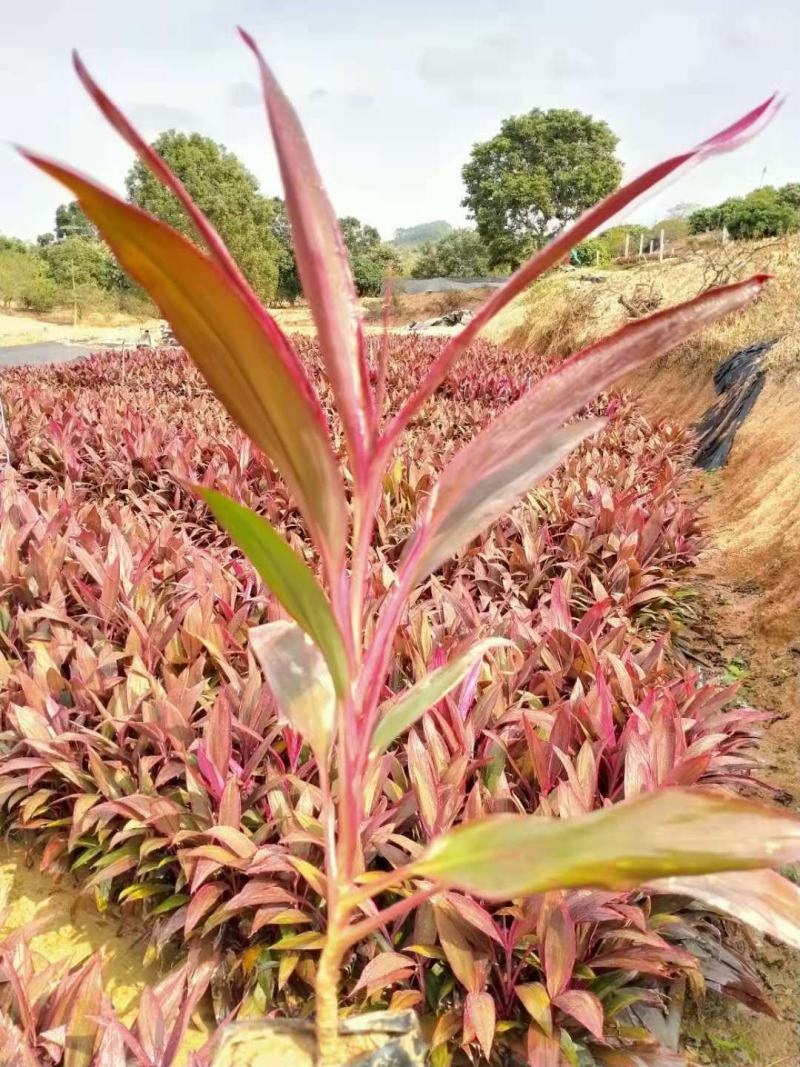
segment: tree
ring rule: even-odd
[[[15,237],[11,237],[0,234],[0,252],[5,252],[12,251],[26,253],[29,249],[25,242],[20,239]]]
[[[400,261],[395,249],[382,241],[377,229],[352,217],[344,217],[338,220],[350,259],[356,289],[359,296],[371,296],[380,295],[388,275],[400,269]]]
[[[777,191],[777,196],[780,202],[788,205],[796,210],[800,210],[800,183],[789,183],[781,187]]]
[[[97,240],[79,236],[70,236],[40,248],[39,254],[55,284],[65,293],[71,290],[73,285],[92,285],[99,289],[113,289],[118,276],[113,257],[105,244]]]
[[[722,214],[719,206],[716,207],[706,207],[695,210],[689,217],[688,222],[690,234],[697,235],[722,228]]]
[[[463,202],[488,248],[492,265],[507,263],[514,268],[549,236],[618,186],[623,170],[615,154],[618,139],[606,123],[575,110],[557,109],[545,111],[535,109],[527,114],[504,119],[499,133],[491,140],[474,145],[469,162],[463,167],[462,174],[467,191]]]
[[[271,201],[273,212],[271,231],[277,245],[278,259],[278,279],[276,295],[280,301],[293,304],[302,291],[292,243],[291,230],[284,202],[280,197],[274,197]]]
[[[421,278],[447,277],[452,278],[479,278],[491,273],[488,250],[475,230],[464,228],[454,230],[435,243],[429,242],[423,245],[411,271],[412,277]]]
[[[57,287],[47,273],[45,264],[35,252],[27,249],[23,242],[17,242],[22,247],[4,247],[0,242],[0,302],[6,305],[19,305],[26,309],[36,311],[47,311],[56,304]]]
[[[191,196],[217,229],[252,286],[261,298],[268,301],[274,297],[278,283],[280,249],[273,233],[274,203],[259,192],[257,181],[237,157],[223,146],[197,133],[186,134],[170,130],[160,134],[152,146],[183,182]],[[178,201],[141,162],[136,161],[126,177],[126,187],[131,201],[194,240],[198,236]]]
[[[791,203],[792,189],[784,195],[786,188],[778,191],[770,185],[752,191],[744,197],[730,198],[713,207],[701,208],[689,217],[689,228],[692,235],[726,227],[732,239],[758,239],[790,232],[800,227],[800,211]]]
[[[99,241],[99,236],[97,230],[85,214],[76,200],[58,206],[55,213],[55,235],[57,240],[62,240],[68,237],[81,237],[88,240]]]
[[[597,238],[606,247],[608,258],[613,259],[624,256],[627,247],[629,254],[637,253],[640,237],[646,237],[650,232],[649,228],[639,224],[623,224],[610,227],[600,233]]]
[[[737,239],[755,239],[783,234],[797,228],[798,224],[798,214],[795,208],[781,200],[773,187],[765,187],[753,191],[743,198],[734,198],[726,202],[723,213],[723,220],[732,238]]]

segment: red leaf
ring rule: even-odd
[[[553,905],[545,905],[539,929],[543,929],[543,961],[548,993],[553,1000],[570,984],[576,957],[575,926],[564,903],[559,901]]]
[[[480,993],[470,992],[466,998],[464,1013],[464,1037],[466,1043],[474,1033],[487,1060],[490,1058],[494,1037],[496,1020],[494,1000],[490,994],[484,992]]]
[[[622,376],[669,350],[696,330],[733,311],[742,309],[757,296],[768,277],[756,276],[746,281],[711,291],[685,303],[627,325],[564,361],[460,450],[446,466],[428,503],[427,514],[419,527],[424,547],[413,570],[416,582],[507,510],[531,485],[550,471],[587,435],[595,432],[601,424],[598,419],[562,426],[589,401]]]
[[[241,35],[256,57],[261,75],[265,103],[280,167],[298,272],[318,330],[320,347],[345,430],[356,475],[360,480],[365,475],[374,427],[374,403],[370,390],[363,331],[346,248],[333,210],[326,194],[303,129],[291,104],[282,91],[253,38],[241,29]]]
[[[211,910],[228,887],[222,882],[210,882],[201,886],[197,891],[193,892],[187,908],[184,930],[184,936],[188,935],[197,925],[204,915]]]
[[[560,1067],[561,1060],[560,1043],[556,1038],[545,1035],[537,1025],[533,1024],[528,1028],[527,1051],[527,1060],[529,1067]]]
[[[415,963],[411,958],[394,952],[386,951],[378,955],[366,965],[353,991],[354,992],[366,987],[370,996],[381,989],[409,977],[415,971]]]
[[[336,570],[344,554],[348,520],[341,476],[331,446],[326,419],[297,355],[269,317],[244,296],[219,265],[173,229],[109,192],[74,170],[26,151],[21,152],[29,161],[71,190],[90,219],[101,232],[122,266],[149,292],[215,393],[244,431],[276,463],[301,508],[328,563]]]
[[[603,1040],[603,1033],[604,1013],[602,1003],[596,995],[588,991],[574,990],[566,990],[553,1001],[559,1008],[577,1021],[599,1040]]]

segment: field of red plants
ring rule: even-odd
[[[0,816],[3,830],[31,842],[44,869],[94,895],[98,908],[120,909],[147,933],[149,956],[191,961],[143,1000],[138,1024],[128,1031],[105,1002],[97,960],[65,976],[54,966],[35,979],[24,936],[11,935],[0,958],[0,1036],[25,1064],[60,1064],[78,1003],[90,1047],[104,1018],[98,1064],[120,1064],[123,1047],[140,1064],[169,1065],[193,1009],[207,995],[217,1020],[263,1014],[309,1015],[325,908],[319,772],[312,750],[279,716],[247,643],[248,628],[283,616],[281,608],[190,487],[195,482],[220,490],[264,515],[315,568],[301,517],[275,470],[233,423],[180,349],[133,355],[102,353],[71,365],[7,371],[2,378],[11,461],[0,474]],[[374,765],[359,842],[368,872],[401,867],[441,831],[490,811],[575,816],[665,785],[720,785],[754,791],[754,746],[763,716],[684,666],[680,651],[692,633],[691,571],[702,540],[687,488],[690,441],[672,426],[648,424],[626,394],[612,394],[594,405],[609,423],[516,508],[422,585],[394,644],[388,697],[452,658],[474,634],[509,638],[516,648],[497,647]],[[414,1008],[429,1023],[434,1067],[447,1067],[461,1048],[476,1060],[502,1045],[523,1048],[533,1064],[678,1065],[684,1058],[661,1047],[648,1022],[677,978],[697,997],[708,987],[769,1011],[757,977],[728,941],[726,926],[686,899],[654,889],[651,893],[576,890],[547,893],[502,906],[447,889],[374,932],[347,959],[340,996],[346,1013],[371,1007]],[[384,484],[366,600],[382,599],[422,497],[448,457],[549,369],[545,359],[476,343],[412,423]],[[386,409],[397,410],[439,350],[437,340],[392,338],[384,394]],[[315,341],[295,340],[339,438]]]

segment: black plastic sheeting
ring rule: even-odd
[[[707,410],[696,427],[698,442],[694,458],[694,465],[707,470],[718,469],[726,464],[738,429],[750,413],[764,385],[765,373],[762,364],[766,354],[776,342],[777,337],[753,345],[735,352],[717,368],[713,380],[715,389],[721,398]]]

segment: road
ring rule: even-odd
[[[0,347],[0,368],[28,364],[35,364],[70,361],[89,354],[90,349],[82,346],[51,342]]]

